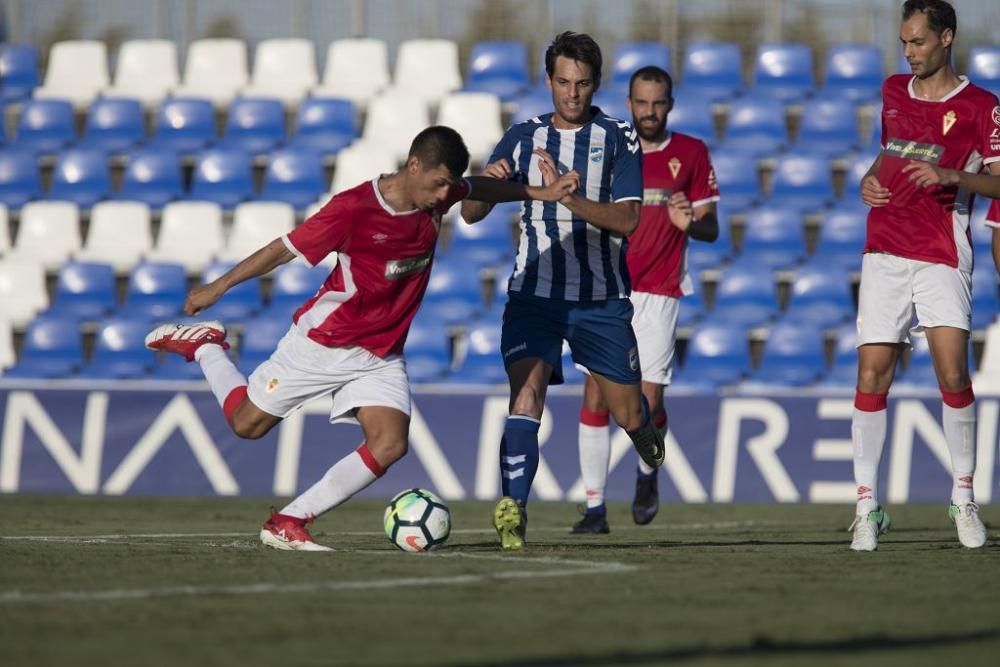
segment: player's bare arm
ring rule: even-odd
[[[917,187],[926,188],[934,186],[950,187],[957,186],[977,194],[992,198],[1000,198],[1000,162],[989,165],[990,174],[975,174],[958,170],[942,168],[936,165],[926,162],[914,160],[903,167],[903,172],[908,173],[908,177]]]
[[[492,203],[483,201],[466,199],[462,202],[461,211],[462,218],[468,223],[474,223],[484,218],[492,209]],[[481,176],[497,179],[506,180],[510,178],[512,171],[510,164],[504,158],[485,166],[482,171]]]
[[[473,189],[468,198],[473,200],[494,203],[529,200],[552,201],[558,201],[570,193],[578,189],[580,184],[579,172],[571,171],[540,187],[527,185],[486,176],[472,177],[468,178]]]
[[[191,290],[187,297],[184,308],[185,314],[196,315],[204,309],[212,305],[232,287],[247,280],[263,275],[292,260],[295,256],[286,246],[282,239],[278,238],[246,258],[216,280]]]
[[[879,207],[887,205],[891,195],[890,191],[879,182],[876,176],[881,160],[881,153],[861,180],[861,199],[868,207]]]

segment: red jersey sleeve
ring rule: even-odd
[[[346,192],[334,197],[317,212],[296,229],[282,237],[286,247],[296,255],[303,258],[310,266],[315,266],[330,254],[334,252],[349,251],[351,221],[349,199]]]
[[[719,201],[719,190],[707,148],[704,144],[699,142],[693,156],[693,161],[690,190],[687,194],[689,201],[696,207]]]
[[[1000,227],[1000,199],[991,200],[990,208],[988,210],[985,223],[989,226],[994,227]]]

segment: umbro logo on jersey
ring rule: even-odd
[[[372,238],[376,244],[382,243],[386,241],[389,237],[385,234],[381,233],[376,233],[372,235]]]

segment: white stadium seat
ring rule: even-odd
[[[247,49],[246,43],[241,39],[203,39],[192,42],[188,50],[183,83],[173,91],[174,96],[203,98],[211,100],[218,107],[227,105],[248,82]]]
[[[103,89],[107,88],[110,82],[107,53],[105,42],[93,40],[56,42],[51,48],[43,85],[34,91],[34,97],[42,99],[55,98],[70,100],[79,110],[91,103]]]
[[[227,243],[218,258],[225,262],[238,262],[282,235],[291,231],[295,225],[295,213],[293,207],[287,203],[258,201],[239,204],[235,209],[233,223]]]
[[[16,359],[13,341],[13,324],[7,319],[0,318],[0,373],[14,364]]]
[[[396,155],[394,151],[384,146],[358,142],[337,154],[331,189],[331,194],[336,194],[369,180],[384,173],[392,173],[397,167]]]
[[[81,261],[111,264],[118,274],[126,273],[152,249],[151,216],[149,206],[143,202],[127,201],[107,201],[96,204],[92,210],[88,233],[84,247],[75,256]]]
[[[280,99],[286,106],[296,106],[307,94],[309,89],[317,85],[318,79],[315,49],[312,41],[304,39],[270,39],[260,42],[256,49],[251,83],[242,91],[242,95],[249,97],[263,97]]]
[[[21,217],[14,246],[14,254],[33,258],[41,262],[46,271],[56,271],[64,261],[81,248],[81,237],[79,219],[79,209],[75,203],[64,201],[37,201],[26,204],[21,210]]]
[[[418,96],[435,105],[447,94],[462,87],[462,81],[459,69],[458,47],[454,41],[442,39],[417,39],[402,42],[399,47],[393,81],[393,86],[408,95]]]
[[[360,109],[366,108],[371,98],[389,85],[388,55],[386,44],[383,40],[367,38],[339,39],[331,43],[328,49],[322,84],[313,90],[313,94],[318,97],[343,97],[349,99]]]
[[[489,93],[460,93],[451,93],[441,101],[437,123],[455,129],[463,138],[470,152],[471,162],[480,164],[488,158],[503,134],[503,128],[501,114],[501,104],[499,98]]]
[[[223,210],[217,203],[204,201],[181,201],[169,203],[163,210],[158,238],[155,246],[148,256],[151,261],[182,264],[189,274],[200,273],[221,251],[224,245],[223,224]]]
[[[408,153],[409,146],[416,135],[430,125],[430,114],[427,104],[423,99],[394,91],[381,94],[372,100],[369,107],[363,132],[363,141],[370,146],[380,146],[394,154],[398,162],[404,161]]]
[[[0,318],[7,320],[16,328],[24,328],[38,312],[48,307],[49,301],[46,285],[45,269],[38,259],[30,256],[11,256],[0,259]]]
[[[152,39],[129,40],[121,46],[118,56],[113,86],[103,93],[110,97],[124,97],[138,99],[147,107],[156,106],[166,98],[170,91],[179,84],[179,75],[177,49],[176,44],[170,40]]]

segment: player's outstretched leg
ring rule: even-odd
[[[495,507],[493,515],[493,524],[498,534],[502,550],[507,551],[515,551],[523,549],[527,520],[527,510],[512,498],[506,496],[501,498]]]

